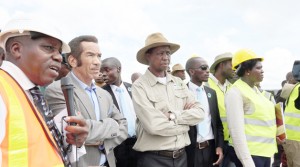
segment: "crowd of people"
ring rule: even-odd
[[[259,84],[263,79],[263,58],[250,50],[242,49],[233,54],[228,52],[216,56],[213,63],[209,65],[204,57],[191,57],[186,61],[185,66],[179,63],[170,68],[170,62],[173,54],[180,48],[179,44],[171,42],[161,33],[152,33],[146,38],[144,46],[137,51],[136,60],[148,67],[144,74],[136,72],[131,75],[131,84],[122,80],[122,64],[117,57],[110,57],[102,60],[98,39],[92,35],[77,36],[68,43],[64,42],[57,26],[38,20],[20,18],[11,20],[1,31],[0,40],[0,72],[0,167],[29,166],[58,166],[73,166],[86,167],[90,166],[117,167],[206,167],[214,166],[227,167],[262,167],[279,166],[300,167],[300,145],[300,61],[295,61],[292,71],[288,73],[282,89],[276,96],[260,88]],[[286,139],[279,138],[275,108],[275,103],[281,103],[284,114]],[[71,87],[71,94],[66,96],[62,86],[65,79]],[[71,106],[75,109],[75,115],[69,115]],[[187,72],[190,80],[185,82]],[[274,156],[274,164],[270,162]]]

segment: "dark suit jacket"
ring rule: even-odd
[[[211,123],[212,128],[215,140],[215,146],[216,148],[219,147],[223,148],[224,141],[223,126],[220,117],[217,101],[217,97],[216,92],[212,89],[206,86],[204,86],[205,91],[208,99],[209,106],[211,117],[212,122]],[[194,167],[194,159],[196,146],[197,140],[197,131],[196,126],[191,126],[189,131],[189,135],[191,142],[192,143],[188,146],[186,148],[188,160],[188,167]],[[216,159],[216,158],[217,157],[213,158]]]
[[[115,96],[110,86],[111,85],[106,85],[102,87],[103,89],[109,92],[113,99],[114,105],[120,110]],[[128,92],[131,98],[132,98],[132,95],[131,90],[132,84],[125,82],[123,82],[123,83],[126,88],[126,89]]]
[[[137,160],[136,158],[137,154],[132,148],[134,144],[136,141],[136,139],[128,138],[122,143],[116,147],[115,146],[114,152],[117,162],[116,161],[116,166],[119,167],[136,167],[137,165]],[[109,84],[102,87],[102,88],[110,93],[111,97],[112,95],[114,105],[120,110],[115,96]],[[132,84],[125,82],[123,82],[124,85],[131,98],[132,98],[131,88]]]

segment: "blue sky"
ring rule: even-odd
[[[185,64],[186,60],[194,54],[202,57],[212,64],[215,57],[219,54],[226,52],[231,52],[233,53],[242,48],[249,48],[259,55],[265,57],[263,64],[265,73],[265,77],[261,85],[265,89],[278,89],[287,72],[291,71],[294,60],[300,59],[300,14],[299,9],[300,1],[294,0],[267,0],[263,1],[259,0],[157,0],[45,0],[9,0],[0,2],[0,28],[4,25],[9,18],[19,15],[39,15],[54,18],[64,32],[64,38],[68,41],[77,36],[82,35],[94,35],[98,37],[101,50],[103,54],[103,58],[112,57],[116,57],[121,60],[123,67],[123,80],[130,82],[130,75],[134,72],[141,71],[143,74],[147,66],[137,63],[136,58],[136,54],[138,50],[144,46],[144,42],[147,36],[154,32],[162,32],[170,42],[180,43],[181,47],[176,53],[172,55],[172,61],[171,66],[177,63]]]

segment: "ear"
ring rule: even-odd
[[[17,41],[13,41],[9,46],[8,48],[11,56],[12,56],[13,59],[20,59],[22,55],[22,53],[21,55],[23,49],[23,45],[19,42]]]
[[[118,71],[120,74],[121,70],[121,67],[118,67],[117,69],[117,73]]]
[[[194,74],[194,70],[192,69],[187,70],[189,71],[190,76],[192,76]]]
[[[72,68],[77,67],[78,62],[77,61],[77,60],[73,55],[69,55],[68,58],[68,62],[69,64]]]
[[[252,70],[246,70],[245,73],[246,76],[249,76],[251,71]]]

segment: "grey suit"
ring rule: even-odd
[[[96,116],[93,105],[88,95],[71,73],[67,75],[71,80],[74,87],[74,101],[76,110],[80,112],[82,116],[86,119],[89,126],[89,134],[85,142],[85,146],[87,154],[81,157],[79,161],[79,166],[95,166],[99,165],[99,160],[100,154],[99,145],[104,144],[106,156],[110,167],[115,167],[115,159],[113,149],[121,143],[127,138],[127,122],[120,113],[113,103],[112,97],[110,96],[108,92],[99,87],[96,88],[96,92],[100,108],[100,120],[96,120]],[[55,113],[59,112],[66,107],[64,98],[63,94],[61,90],[61,85],[60,81],[56,81],[47,87],[45,91],[45,96],[49,104],[50,108]],[[117,125],[116,120],[118,123]]]

